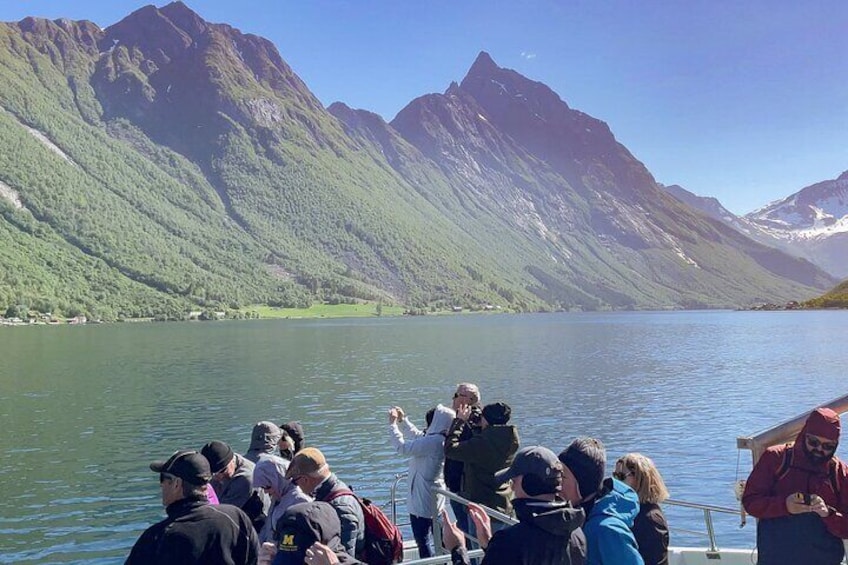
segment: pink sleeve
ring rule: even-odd
[[[214,489],[211,484],[207,484],[206,491],[208,502],[213,505],[218,505],[219,501],[216,493]]]

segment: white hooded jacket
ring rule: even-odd
[[[444,497],[433,492],[434,487],[445,489],[443,477],[445,435],[456,415],[452,409],[439,404],[435,410],[431,424],[426,430],[426,434],[417,429],[407,418],[403,420],[404,433],[402,433],[397,423],[390,424],[390,441],[399,454],[410,457],[408,474],[409,494],[407,501],[407,508],[410,514],[425,518],[435,517],[444,507]]]

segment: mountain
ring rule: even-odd
[[[810,308],[848,308],[848,280],[845,280],[835,287],[822,295],[804,302],[804,306]]]
[[[737,216],[727,210],[714,198],[696,196],[677,185],[663,187],[671,194],[686,204],[728,225],[759,242],[782,250],[794,256],[805,258],[833,276],[841,278],[848,277],[848,170],[836,179],[823,181],[804,188],[796,193],[743,216]]]
[[[461,83],[414,100],[389,123],[375,114],[336,103],[325,109],[267,40],[222,24],[208,23],[180,1],[161,7],[145,6],[105,30],[88,21],[28,19],[0,25],[0,165],[0,259],[7,268],[0,281],[0,309],[78,312],[107,319],[126,316],[180,317],[188,308],[243,309],[250,304],[307,305],[312,301],[382,300],[418,308],[496,304],[513,310],[712,307],[808,298],[836,282],[808,263],[759,245],[681,204],[661,190],[645,167],[616,140],[606,124],[571,108],[546,86],[498,66],[482,52]]]
[[[538,291],[549,300],[565,304],[583,294],[623,306],[649,303],[653,306],[714,304],[717,296],[745,301],[763,296],[742,298],[738,291],[761,277],[793,277],[804,284],[820,285],[830,278],[805,263],[751,242],[734,231],[689,210],[664,193],[644,166],[614,138],[607,124],[571,108],[548,87],[495,64],[487,53],[481,53],[460,85],[452,84],[444,94],[422,96],[403,109],[390,125],[442,169],[459,194],[542,246],[557,265],[527,267],[546,287]],[[729,279],[735,279],[736,289],[727,288]]]
[[[848,170],[835,179],[823,181],[804,188],[795,194],[746,215],[745,219],[779,242],[782,247],[808,259],[830,273],[841,278],[848,277]]]

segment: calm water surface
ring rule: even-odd
[[[163,516],[156,475],[148,470],[148,463],[181,448],[197,448],[216,438],[245,452],[253,422],[301,420],[309,443],[323,449],[334,471],[364,494],[385,502],[391,478],[407,466],[387,445],[386,408],[398,403],[419,423],[428,407],[449,400],[456,382],[466,380],[480,383],[484,401],[508,401],[524,445],[543,444],[559,452],[577,435],[595,435],[607,444],[610,468],[618,456],[631,450],[646,453],[656,461],[675,498],[736,507],[732,484],[750,471],[750,454],[737,455],[735,437],[759,430],[848,392],[845,376],[848,312],[674,312],[471,316],[406,319],[288,321],[0,328],[0,563],[121,563],[140,531]],[[720,546],[753,547],[754,523],[740,530],[737,517],[716,517]],[[700,513],[669,509],[672,528],[701,528]],[[674,544],[705,545],[704,540],[676,531]]]

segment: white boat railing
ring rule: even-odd
[[[703,516],[704,530],[695,530],[679,528],[669,528],[673,531],[706,538],[708,545],[706,552],[707,558],[720,558],[720,550],[716,536],[713,518],[713,513],[735,515],[740,517],[740,526],[745,525],[740,509],[674,499],[667,499],[663,504],[671,506],[700,510]],[[406,499],[398,496],[398,488],[401,482],[407,478],[407,473],[400,473],[395,475],[391,488],[390,512],[392,521],[400,526],[409,525],[398,521],[398,503]],[[443,554],[430,558],[407,561],[411,565],[436,565],[450,562],[450,554]],[[491,518],[501,521],[510,525],[517,523],[515,519],[496,510],[481,506]],[[437,493],[466,506],[471,502],[452,492],[442,489],[436,489]],[[434,531],[434,542],[437,552],[443,551],[440,528],[436,527]],[[475,550],[470,556],[482,555],[482,550]],[[434,517],[434,524],[438,522],[438,517]]]
[[[729,514],[742,516],[739,509],[684,501],[673,499],[667,499],[662,503],[666,505],[701,510],[703,513],[703,518],[705,527],[705,531],[690,530],[678,528],[669,528],[673,530],[700,536],[706,535],[708,542],[708,553],[718,553],[719,549],[717,542],[713,523],[712,514],[717,513]],[[742,521],[740,527],[744,525],[744,521]]]

